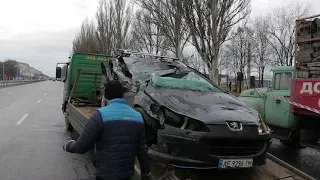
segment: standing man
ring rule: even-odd
[[[117,81],[109,81],[105,86],[105,95],[107,106],[98,109],[89,120],[83,132],[77,141],[71,140],[68,141],[64,144],[63,149],[71,153],[84,154],[96,145],[96,152],[94,161],[96,168],[96,180],[128,180],[133,176],[134,171],[135,158],[137,155],[141,169],[141,179],[151,179],[151,171],[148,158],[144,124],[142,115],[129,106],[124,98],[123,85]]]

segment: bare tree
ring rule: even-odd
[[[114,22],[113,18],[115,13],[114,12],[112,1],[101,0],[98,7],[96,14],[97,25],[97,29],[96,36],[97,36],[101,52],[107,54],[111,54],[114,49],[115,45],[114,40],[115,28],[113,22]]]
[[[265,67],[271,64],[270,54],[271,56],[271,47],[269,42],[270,38],[270,34],[268,32],[269,27],[268,26],[268,21],[267,17],[263,17],[261,16],[256,18],[255,18],[252,23],[254,32],[253,41],[253,49],[256,57],[254,62],[258,70],[259,78],[259,86],[263,87],[264,75]]]
[[[132,9],[129,1],[123,0],[101,0],[96,13],[97,24],[98,26],[96,34],[99,43],[101,48],[101,51],[108,54],[112,54],[116,50],[122,48],[128,48],[130,45],[130,28],[132,20]]]
[[[166,39],[166,47],[162,47],[174,53],[177,58],[182,58],[183,50],[190,36],[186,28],[184,19],[182,15],[183,13],[183,1],[179,0],[137,0],[138,4],[143,8],[148,11],[151,15],[152,19],[151,19],[156,26],[160,28],[160,32]]]
[[[141,51],[145,51],[149,53],[158,54],[164,55],[164,51],[163,47],[165,42],[165,37],[163,37],[160,33],[160,27],[153,23],[153,18],[150,12],[143,9],[141,9],[136,12],[135,20],[133,21],[132,32],[132,39],[131,37],[132,43],[131,42],[133,50]]]
[[[4,73],[6,77],[7,76],[10,79],[17,77],[17,76],[19,73],[18,62],[16,60],[10,59],[8,59],[2,62],[0,62],[0,75],[1,77],[0,80],[2,80],[5,78],[1,76],[4,74],[3,73],[3,69],[4,69]],[[5,67],[3,68],[1,67]]]
[[[237,31],[234,32],[234,37],[231,42],[226,45],[227,50],[226,55],[232,56],[231,57],[227,59],[232,59],[231,63],[230,61],[225,63],[230,63],[232,67],[243,75],[244,75],[244,71],[249,62],[248,61],[251,55],[251,51],[247,51],[251,49],[251,48],[253,32],[250,28],[246,27],[238,27]],[[239,80],[239,90],[241,93],[241,90],[242,80]]]
[[[192,42],[196,48],[201,57],[206,64],[209,70],[210,77],[214,82],[218,83],[218,58],[221,45],[225,42],[231,28],[238,23],[243,20],[249,15],[250,11],[250,0],[214,0],[216,1],[208,0],[183,0],[184,12],[184,16],[191,33],[192,38]]]
[[[115,31],[116,29],[115,34],[116,48],[118,49],[123,48],[127,48],[130,40],[130,35],[129,31],[132,20],[132,9],[130,6],[130,1],[124,0],[113,0],[115,15],[113,18],[114,19]]]
[[[94,23],[93,22],[88,20],[89,19],[85,19],[82,24],[81,27],[80,31],[76,36],[73,42],[73,52],[77,52],[96,53],[100,53],[100,50],[99,45],[97,42],[95,27]]]
[[[235,77],[234,80],[235,87],[237,87],[237,83],[236,78],[238,70],[239,72],[240,67],[239,58],[238,60],[237,55],[233,50],[233,46],[230,41],[229,43],[225,43],[221,48],[220,55],[219,68],[225,70],[227,75],[230,77],[232,76]],[[228,82],[231,82],[230,78],[229,80],[228,78]]]
[[[203,64],[201,59],[198,55],[193,53],[194,54],[188,55],[184,55],[183,53],[182,57],[182,61],[189,66],[199,71],[200,73],[203,68]],[[206,74],[205,71],[202,73]]]
[[[237,69],[232,66],[233,65],[232,60],[233,60],[232,55],[228,48],[227,49],[224,45],[224,47],[221,47],[220,53],[219,58],[220,56],[219,64],[219,68],[226,71],[226,74],[230,76],[232,73],[236,73]]]
[[[267,17],[269,19],[268,26],[269,26],[268,31],[271,36],[269,42],[273,49],[275,56],[277,65],[286,66],[292,66],[295,50],[294,52],[295,38],[295,20],[302,17],[307,16],[310,12],[310,4],[302,4],[298,2],[297,4],[293,6],[291,5],[274,10],[272,14]]]

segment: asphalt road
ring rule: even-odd
[[[300,149],[289,147],[283,144],[278,140],[274,138],[272,145],[269,150],[270,153],[282,160],[298,169],[315,178],[320,180],[320,150],[317,149],[307,148]]]
[[[89,179],[93,177],[94,171],[91,161],[91,152],[84,155],[71,154],[62,150],[62,145],[66,137],[71,135],[65,131],[64,124],[64,116],[62,115],[61,108],[63,83],[59,81],[47,81],[4,88],[0,89],[0,175],[0,179],[12,180],[57,179],[62,180]],[[302,149],[293,149],[283,145],[279,141],[275,140],[270,150],[272,154],[303,171],[320,180],[320,151],[308,148]]]
[[[68,135],[64,128],[64,117],[61,111],[62,93],[63,83],[58,81],[47,81],[4,88],[0,89],[0,175],[0,179],[9,180],[18,180],[22,179],[27,180],[33,180],[37,179],[50,180],[56,179],[63,180],[88,179],[93,177],[94,169],[91,162],[91,158],[87,155],[78,155],[68,153],[62,150],[62,145],[65,139]]]

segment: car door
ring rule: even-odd
[[[290,104],[284,101],[279,100],[269,95],[266,97],[265,104],[265,117],[264,119],[267,124],[274,126],[284,128],[289,128]],[[292,75],[292,72],[275,72],[272,84],[272,88],[268,88],[268,93],[282,98],[290,100],[290,91]]]

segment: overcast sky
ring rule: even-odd
[[[27,63],[50,76],[54,76],[55,72],[55,66],[57,62],[66,62],[70,51],[72,47],[72,41],[82,21],[87,17],[94,18],[96,8],[98,4],[98,0],[0,0],[0,61],[10,58]],[[295,2],[293,0],[252,0],[252,12],[251,17],[270,12],[274,8]],[[314,14],[320,14],[320,0],[304,0],[312,5]]]

